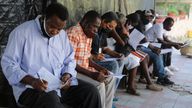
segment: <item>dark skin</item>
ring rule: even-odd
[[[46,19],[46,27],[45,25],[46,30],[49,35],[50,36],[52,37],[57,35],[60,31],[61,30],[63,29],[66,24],[66,21],[63,21],[58,17],[54,15],[55,16],[49,17],[51,18]],[[26,84],[30,85],[35,89],[39,90],[40,91],[44,91],[46,90],[48,86],[48,82],[42,79],[43,80],[41,80],[37,78],[32,77],[34,76],[26,75],[20,82],[24,84]],[[62,88],[62,89],[67,90],[70,86],[70,80],[68,80],[72,77],[71,76],[68,72],[64,72],[66,73],[61,77],[61,81],[62,81],[67,84],[63,87]]]
[[[147,82],[147,84],[150,84],[148,85],[152,84],[152,82],[149,75],[148,65],[149,61],[149,56],[146,56],[142,62],[141,60],[140,66],[144,76],[146,78]],[[125,22],[123,21],[121,22],[120,20],[118,24],[119,26],[117,27],[121,29],[119,35],[124,36],[128,36],[129,34],[129,33],[126,28]],[[132,69],[130,70],[131,72],[130,71],[131,75],[130,73],[129,78],[130,79],[128,83],[130,83],[127,85],[130,85],[129,89],[133,89],[134,91],[133,85],[134,85],[133,81],[134,83],[133,79],[134,80],[133,78],[135,78],[135,75],[137,71],[137,68]],[[143,55],[143,52],[138,50],[138,52],[142,53]]]
[[[157,38],[159,39],[157,40],[165,46],[169,48],[174,47],[177,49],[180,49],[183,44],[184,43],[177,43],[172,41],[168,39],[168,36],[163,36],[163,39]],[[163,24],[163,28],[168,31],[170,31],[172,27],[174,24],[173,20],[170,24],[166,24],[166,23]]]
[[[92,60],[94,58],[90,57],[89,60],[89,66],[94,68],[98,71],[94,72],[89,70],[77,64],[76,66],[76,70],[80,73],[85,75],[91,78],[100,82],[104,82],[104,81],[106,77],[106,75],[110,74],[108,72],[108,70],[101,66],[97,64]],[[98,29],[101,23],[101,19],[100,18],[96,18],[95,22],[89,23],[87,23],[86,19],[80,22],[81,27],[82,27],[85,34],[88,38],[93,38],[98,31]]]
[[[129,29],[128,26],[129,25],[131,24],[132,26],[136,26],[140,23],[136,22],[132,23],[131,21],[127,20],[126,24],[123,24],[123,26],[121,26],[127,30]],[[148,48],[149,48],[155,53],[159,55],[161,51],[161,49],[154,46],[150,44],[149,44]],[[148,42],[148,39],[147,41],[146,36],[143,40],[143,42]]]
[[[110,31],[110,36],[112,36],[117,42],[118,43],[122,45],[123,47],[125,44],[116,31],[115,28],[117,26],[117,22],[114,20],[110,22],[106,22],[105,20],[102,20],[100,28],[109,29]],[[107,47],[103,47],[102,50],[102,52],[111,56],[112,57],[120,58],[123,57],[123,54],[117,52],[112,50],[111,49]],[[102,55],[96,55],[100,57],[97,58],[104,58],[104,57],[103,53]]]

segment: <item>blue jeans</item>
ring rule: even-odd
[[[124,61],[122,60],[114,60],[112,61],[96,61],[96,63],[110,71],[115,74],[122,74],[124,65]],[[119,84],[121,79],[117,79],[116,82],[116,86],[115,88],[116,90]],[[106,58],[110,58],[109,55],[105,55]]]
[[[164,68],[163,59],[162,55],[159,55],[153,52],[152,51],[151,49],[144,47],[139,47],[138,49],[148,54],[150,58],[150,61],[151,59],[153,63],[153,67],[154,71],[158,73],[158,77],[161,78],[165,77],[165,72]]]

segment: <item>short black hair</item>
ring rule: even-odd
[[[100,14],[96,11],[95,10],[91,10],[86,13],[85,14],[82,19],[81,22],[83,22],[89,24],[95,22],[97,18],[101,19],[101,18]]]
[[[137,23],[141,20],[139,14],[135,13],[132,13],[126,16],[127,20],[132,22],[133,23]]]
[[[168,17],[164,20],[163,24],[166,25],[171,25],[174,21],[174,19],[170,17]]]
[[[47,19],[55,15],[61,19],[63,21],[67,20],[69,16],[69,14],[67,8],[62,5],[63,4],[57,3],[53,3],[51,4],[45,9],[45,13],[44,14]]]
[[[118,18],[117,14],[111,11],[109,12],[108,12],[102,15],[101,18],[103,20],[107,23],[114,21],[118,22]]]

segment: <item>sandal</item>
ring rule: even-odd
[[[132,95],[139,96],[140,96],[140,93],[135,90],[131,89],[126,89],[126,92]]]
[[[149,84],[151,85],[146,85],[146,88],[153,91],[162,91],[163,89],[164,88],[159,87],[154,84]]]

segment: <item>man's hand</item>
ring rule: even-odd
[[[96,55],[92,55],[93,60],[96,61],[101,61],[105,59],[104,54],[102,53],[100,53]]]
[[[62,89],[65,90],[69,89],[70,88],[71,80],[70,81],[71,75],[69,73],[65,73],[61,78],[61,80],[63,83]]]
[[[104,74],[105,75],[109,75],[110,74],[108,70],[104,68],[105,69],[100,70],[99,72]]]
[[[101,72],[91,72],[91,76],[90,77],[100,82],[104,82],[105,78],[105,75]]]
[[[153,47],[152,50],[153,52],[159,55],[161,53],[161,49],[156,47]]]
[[[181,45],[177,44],[173,46],[177,49],[177,50],[181,48]]]
[[[45,91],[46,90],[48,86],[48,82],[44,80],[36,79],[35,79],[31,82],[31,86],[35,89],[42,91]]]

